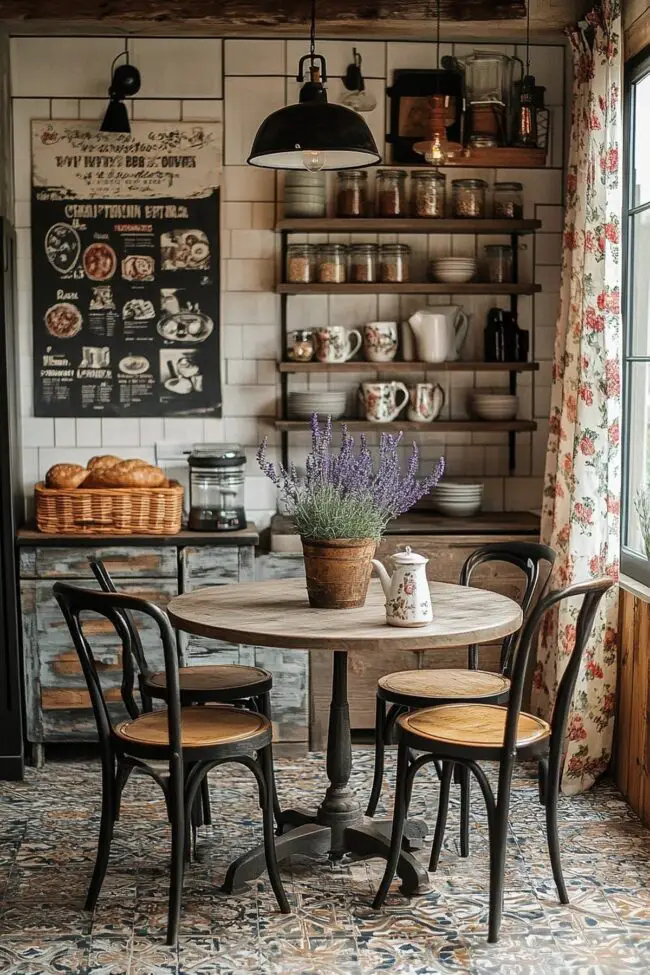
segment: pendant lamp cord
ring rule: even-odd
[[[440,0],[436,0],[436,68],[440,69],[440,43],[441,21],[441,17]]]
[[[316,0],[312,0],[311,11],[310,47],[310,63],[313,68],[314,63],[316,32]]]
[[[530,75],[530,18],[531,0],[527,0],[526,7],[527,20],[526,35],[526,75]]]

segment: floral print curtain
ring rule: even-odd
[[[570,32],[574,66],[573,102],[567,184],[560,313],[556,329],[549,436],[542,513],[542,539],[557,551],[552,584],[558,587],[606,573],[617,580],[619,568],[621,322],[620,318],[621,134],[621,21],[619,0],[606,0]],[[617,589],[613,587],[603,600],[579,675],[568,726],[562,786],[565,793],[576,793],[588,788],[609,764],[613,732],[616,680]],[[533,705],[539,714],[550,717],[558,684],[574,644],[578,605],[568,604],[548,616],[540,637],[533,681]]]

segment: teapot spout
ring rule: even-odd
[[[384,566],[378,559],[372,559],[372,564],[375,569],[380,580],[387,600],[390,596],[391,586],[391,578]]]

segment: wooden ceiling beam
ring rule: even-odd
[[[110,32],[130,34],[176,34],[226,36],[304,35],[308,32],[309,0],[0,0],[0,23],[12,32],[57,34]],[[375,37],[413,37],[429,39],[435,35],[435,0],[317,0],[318,32],[321,37],[341,35]],[[526,0],[440,0],[444,35],[481,37],[520,36],[525,30]],[[535,33],[556,32],[579,17],[581,0],[531,0],[531,27]]]

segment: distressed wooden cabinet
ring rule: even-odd
[[[91,741],[96,737],[94,721],[83,675],[68,630],[51,590],[55,579],[97,588],[88,565],[89,558],[102,558],[119,588],[164,606],[176,594],[201,587],[252,580],[256,577],[255,560],[256,531],[206,537],[187,532],[158,541],[109,540],[63,540],[28,531],[18,533],[27,737],[39,755],[45,742]],[[179,652],[187,664],[253,663],[271,670],[274,676],[273,704],[276,741],[306,744],[308,735],[308,654],[257,647],[240,647],[179,633]],[[87,631],[97,655],[107,696],[117,715],[123,713],[120,697],[119,643],[109,623],[97,616],[87,623]],[[142,642],[152,667],[162,667],[161,649],[152,623],[142,620]],[[277,575],[276,556],[263,556],[259,561],[257,578]]]

